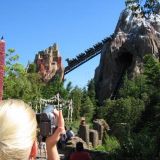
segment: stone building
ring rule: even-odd
[[[64,74],[64,68],[62,64],[62,57],[61,57],[56,43],[54,43],[53,46],[51,46],[48,48],[42,51],[40,51],[36,54],[35,59],[34,61],[36,65],[37,71],[41,75],[43,80],[45,81],[43,82],[47,82],[53,79],[56,74],[58,74],[60,77],[62,81]]]

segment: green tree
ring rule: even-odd
[[[67,87],[66,85],[66,90],[70,93],[73,87],[72,86],[72,82],[68,82]]]
[[[64,89],[64,85],[62,81],[61,81],[59,76],[58,75],[54,77],[54,79],[46,84],[45,83],[42,90],[42,94],[44,98],[48,99],[52,97],[58,93],[62,96],[60,97],[66,98],[67,96],[67,92],[65,88]]]
[[[76,86],[71,92],[71,96],[73,101],[73,108],[74,106],[73,111],[73,119],[75,120],[79,120],[80,116],[81,101],[82,97],[82,90]]]
[[[87,92],[84,88],[83,93],[83,95],[81,100],[80,115],[82,117],[87,117],[85,118],[89,121],[93,118],[94,112],[94,107],[92,102],[90,98],[87,94]]]
[[[146,55],[144,58],[144,65],[145,69],[144,73],[147,77],[148,84],[151,86],[151,85],[157,88],[159,88],[160,86],[160,77],[159,79],[160,75],[160,64],[157,59],[155,59],[150,55]]]
[[[132,137],[129,137],[124,140],[121,146],[121,150],[119,156],[117,157],[127,157],[128,159],[143,160],[155,159],[155,152],[156,148],[155,143],[155,137],[153,137],[144,133],[139,133],[141,134],[133,134]]]
[[[94,106],[95,108],[96,106],[96,102],[97,104],[96,99],[96,95],[95,88],[95,84],[94,79],[90,79],[92,80],[88,81],[87,88],[87,94],[90,98],[90,99],[92,102]]]
[[[5,61],[6,59],[5,72],[5,76],[11,76],[9,75],[18,76],[20,74],[25,74],[25,70],[24,66],[18,63],[19,57],[19,55],[17,54],[15,54],[15,49],[8,49],[8,52],[6,53],[6,57]]]
[[[145,0],[143,5],[143,2],[142,4],[143,0],[125,0],[125,4],[127,8],[131,9],[132,11],[136,11],[136,10],[141,8],[141,13],[147,18],[152,14],[159,14],[160,6],[159,0]]]
[[[146,78],[146,76],[145,75],[141,75],[137,76],[130,80],[129,81],[127,73],[124,77],[123,84],[119,91],[119,97],[126,98],[129,96],[130,97],[139,98],[143,100],[143,101],[147,101],[148,95],[148,89],[149,89],[147,85]]]
[[[159,1],[160,0],[146,0],[144,6],[144,10],[145,14],[146,14],[150,15],[151,13],[155,14],[156,12],[156,8],[159,4],[160,6]]]
[[[36,64],[35,63],[31,63],[29,64],[28,65],[27,72],[30,73],[36,73]]]
[[[158,129],[160,124],[159,123],[160,115],[159,117],[160,105],[160,86],[159,82],[160,78],[160,63],[155,59],[151,56],[146,55],[144,59],[144,64],[145,70],[144,68],[144,73],[146,77],[146,83],[148,87],[147,96],[148,96],[148,100],[145,107],[145,110],[141,119],[139,126],[141,126],[141,128],[146,127],[151,129],[153,133],[157,133],[157,129]]]
[[[104,144],[102,146],[98,146],[94,149],[97,150],[102,151],[106,152],[106,151],[110,153],[114,153],[115,152],[119,149],[120,149],[120,144],[116,137],[111,136],[107,135],[106,135],[104,140]]]
[[[41,95],[41,86],[40,79],[37,74],[31,74],[27,73],[23,65],[19,64],[18,61],[19,56],[16,54],[14,49],[9,49],[7,53],[6,54],[6,64],[5,69],[6,71],[4,81],[4,99],[11,98],[21,99],[27,102],[31,101],[31,100],[35,99]]]
[[[139,99],[135,99],[134,97],[129,97],[125,98],[121,98],[116,100],[107,100],[104,107],[103,114],[104,117],[107,121],[111,127],[118,123],[127,123],[130,128],[133,128],[139,120],[142,113],[143,110],[144,112],[144,105],[143,101]]]
[[[15,55],[15,50],[13,49],[9,49],[7,53],[6,54],[6,63],[5,70],[4,87],[4,99],[9,98],[18,98],[20,97],[19,93],[20,95],[20,87],[23,87],[20,85],[22,81],[20,77],[22,77],[24,78],[26,74],[25,75],[25,70],[23,66],[21,64],[17,63],[17,62],[19,58],[19,57],[16,53]],[[24,76],[21,76],[22,75]]]

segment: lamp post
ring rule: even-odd
[[[5,41],[3,40],[3,36],[0,41],[0,102],[2,100],[3,94],[3,85],[4,73],[5,59]]]

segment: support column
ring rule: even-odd
[[[79,137],[83,139],[87,144],[88,146],[89,144],[89,125],[85,125],[87,124],[83,125],[80,125],[79,128]]]
[[[3,36],[0,41],[0,102],[2,100],[3,96],[3,85],[4,73],[5,59],[5,41],[3,40]]]

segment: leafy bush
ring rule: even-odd
[[[101,151],[114,152],[121,147],[120,146],[120,145],[116,137],[106,135],[104,140],[104,144],[100,146],[100,145],[95,148],[95,150]]]
[[[154,156],[154,152],[156,148],[155,147],[155,141],[154,137],[150,137],[149,135],[143,134],[135,134],[137,135],[133,135],[130,139],[129,137],[121,146],[121,154],[120,154],[121,156],[126,158],[126,157],[137,160],[150,160],[148,159],[152,160],[155,155]]]

